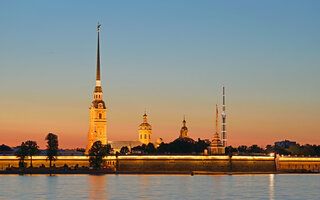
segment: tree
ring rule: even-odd
[[[1,146],[0,144],[0,151],[3,152],[9,152],[13,151],[13,149],[6,145],[2,144]]]
[[[198,140],[195,144],[195,152],[200,153],[204,152],[205,149],[207,149],[207,147],[211,144],[207,143],[205,142],[207,141],[201,140],[199,137]]]
[[[27,146],[23,141],[19,147],[19,148],[15,153],[15,154],[19,159],[19,167],[24,168],[25,166],[25,162],[24,162],[26,157],[28,156],[28,148]]]
[[[50,162],[49,167],[50,165],[50,169],[52,166],[52,161],[53,161],[57,159],[58,151],[58,136],[52,133],[50,133],[46,136],[45,140],[47,140],[47,157]]]
[[[98,141],[94,142],[90,150],[89,151],[89,160],[90,166],[96,169],[102,168],[101,167],[104,162],[103,158],[110,153],[112,149],[110,145],[111,144],[104,145],[100,142],[102,141]]]
[[[248,147],[244,145],[240,146],[237,148],[238,152],[246,153],[248,149]]]
[[[32,156],[39,155],[40,153],[39,146],[38,146],[36,141],[29,141],[31,140],[25,142],[25,143],[27,147],[28,152],[28,156],[30,156],[30,167],[33,167],[32,162]]]
[[[263,153],[263,149],[257,145],[253,145],[249,147],[248,150],[249,153]]]
[[[127,146],[123,146],[120,151],[120,154],[125,154],[129,153],[129,148]]]
[[[156,151],[155,147],[154,147],[153,143],[149,143],[145,148],[145,151],[150,154],[151,153],[155,153]]]

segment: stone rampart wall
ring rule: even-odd
[[[147,156],[137,156],[130,155],[126,156],[106,156],[106,164],[117,169],[120,172],[143,173],[160,173],[164,172],[189,173],[196,171],[211,172],[293,172],[320,172],[320,158],[298,157],[277,157],[275,160],[273,157],[261,156],[192,156]],[[67,164],[70,167],[81,166],[89,167],[88,156],[59,156],[57,160],[52,163],[57,167],[62,167]],[[4,170],[8,167],[18,167],[19,161],[15,156],[0,156],[0,170]],[[49,162],[45,156],[33,156],[33,167],[39,167],[43,165],[48,168]],[[26,159],[27,166],[30,166],[30,159]]]
[[[277,157],[276,159],[277,167],[277,171],[282,172],[320,172],[320,158],[318,157]]]

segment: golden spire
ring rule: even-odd
[[[99,41],[99,35],[101,24],[98,23],[97,27],[98,37],[97,52],[97,69],[96,80],[99,81],[100,81],[100,56]]]
[[[183,127],[186,127],[186,123],[185,116],[184,114],[183,123]]]
[[[99,39],[99,35],[101,24],[98,23],[97,30],[98,34],[97,47],[97,63],[96,78],[96,82],[95,91],[93,92],[98,93],[102,93],[101,83],[100,74],[100,56]],[[96,96],[95,94],[95,98],[98,97],[100,99],[102,99],[102,95],[101,95]]]
[[[145,114],[143,116],[143,123],[147,123],[147,115],[145,110]]]

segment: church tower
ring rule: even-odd
[[[208,154],[211,155],[221,154],[225,154],[225,147],[223,145],[222,141],[220,139],[218,131],[218,107],[216,104],[216,128],[214,136],[210,146],[206,149],[208,149]]]
[[[147,144],[151,143],[151,139],[152,129],[151,125],[147,122],[147,116],[146,112],[143,116],[143,123],[141,123],[138,130],[139,136],[139,140],[142,144],[149,145]]]
[[[189,137],[188,134],[188,128],[186,126],[186,121],[184,117],[183,123],[182,121],[183,125],[180,131],[180,136],[178,137],[183,138],[188,138]]]
[[[86,153],[87,155],[89,151],[94,142],[99,141],[101,141],[103,145],[107,145],[107,129],[106,112],[107,108],[102,98],[103,94],[101,85],[100,72],[100,57],[99,40],[100,24],[98,24],[97,30],[98,34],[97,53],[97,59],[96,84],[94,92],[94,99],[91,104],[91,107],[89,108],[90,112],[89,130],[88,135],[88,144],[86,149]]]

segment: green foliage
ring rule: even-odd
[[[50,169],[52,165],[52,161],[56,160],[58,153],[58,136],[52,133],[50,133],[46,136],[45,140],[47,140],[47,158],[49,159],[50,163]]]
[[[36,141],[31,141],[29,140],[25,142],[25,145],[27,146],[28,154],[29,158],[30,156],[30,167],[33,167],[32,162],[32,156],[39,155],[40,153],[39,146],[38,146]]]
[[[110,144],[104,145],[102,145],[101,141],[96,141],[92,146],[90,150],[89,151],[89,160],[90,166],[96,169],[97,169],[101,168],[104,163],[104,162],[103,158],[109,154],[112,150]]]
[[[167,154],[171,153],[176,154],[182,154],[199,153],[203,153],[206,148],[207,148],[209,144],[204,141],[199,139],[196,143],[193,139],[182,139],[180,138],[168,144],[166,143],[161,143],[158,148],[155,148],[153,144],[151,142],[147,145],[144,144],[140,146],[133,147],[131,151],[141,151],[142,153],[149,154]]]
[[[249,147],[243,145],[238,147],[239,148],[234,148],[230,146],[226,148],[226,153],[231,154],[229,153],[244,154],[253,154],[257,153],[264,154],[268,154],[273,153],[281,155],[303,156],[320,156],[320,145],[311,145],[307,144],[302,146],[298,144],[296,145],[292,145],[287,148],[285,148],[278,146],[268,145],[264,148],[260,147],[256,145],[253,145]]]
[[[19,159],[19,167],[24,168],[25,166],[25,162],[24,162],[26,157],[28,156],[28,148],[27,146],[23,141],[19,147],[19,148],[15,153],[15,154]]]
[[[145,148],[145,152],[150,153],[148,154],[152,153],[155,153],[156,151],[156,150],[153,144],[151,143],[149,143]]]
[[[2,144],[1,146],[0,144],[0,152],[7,152],[5,151],[9,152],[14,150],[13,149],[6,145]]]
[[[123,146],[120,151],[120,154],[125,154],[129,153],[129,148],[127,146]]]

